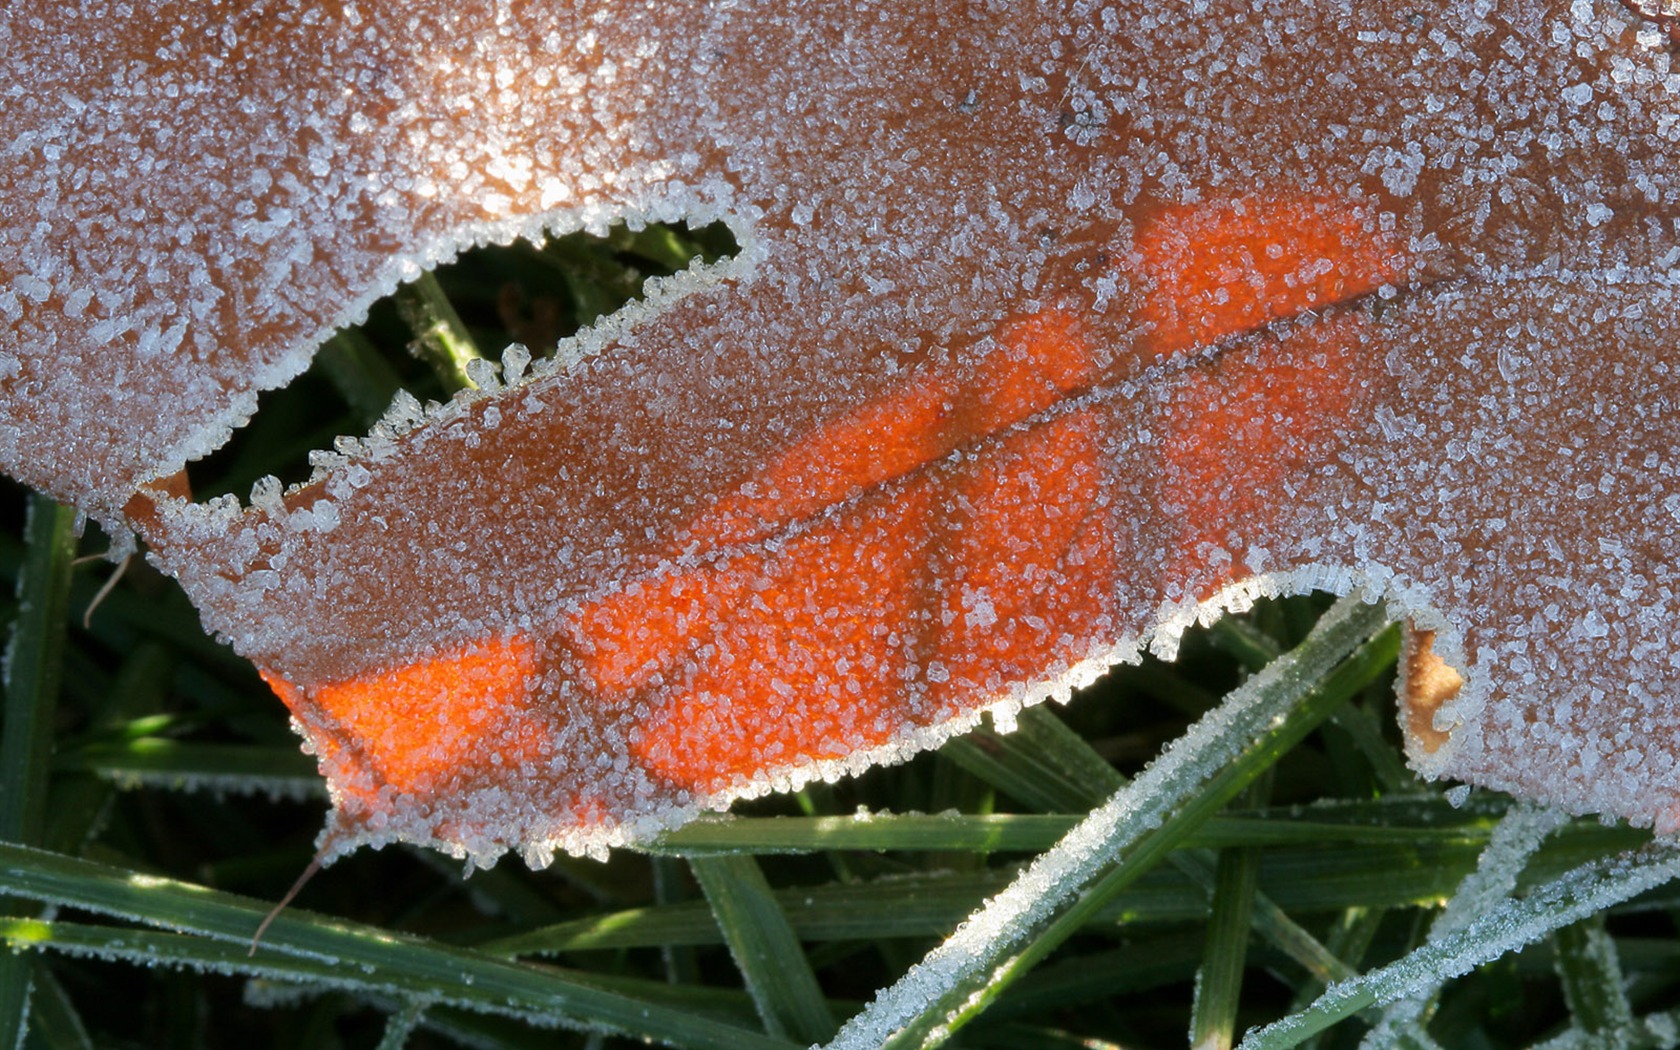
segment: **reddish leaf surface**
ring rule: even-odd
[[[1385,597],[1414,622],[1406,729],[1418,768],[1674,829],[1680,794],[1674,677],[1680,666],[1680,453],[1676,441],[1680,91],[1661,31],[1615,3],[1201,5],[1194,14],[1141,5],[830,4],[785,15],[776,4],[694,9],[627,3],[153,5],[129,23],[91,1],[0,21],[11,50],[0,201],[0,462],[18,477],[140,533],[218,631],[258,665],[297,718],[334,790],[333,848],[402,838],[479,856],[601,848],[738,796],[899,757],[971,724],[984,708],[1054,696],[1214,605],[1321,587]],[[402,410],[295,491],[198,506],[168,491],[168,480],[306,364],[322,337],[420,267],[472,243],[620,218],[729,220],[744,247],[736,262],[679,276],[530,375],[421,414]]]

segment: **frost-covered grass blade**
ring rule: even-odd
[[[817,981],[793,931],[756,862],[751,856],[693,857],[691,866],[769,1033],[807,1043],[825,1041],[836,1027]]]
[[[943,1041],[945,1031],[967,1022],[1013,981],[1040,962],[1112,897],[1159,860],[1193,827],[1229,801],[1367,679],[1374,661],[1350,662],[1350,681],[1330,681],[1338,662],[1382,623],[1381,611],[1357,599],[1343,599],[1330,613],[1322,630],[1299,649],[1247,684],[1182,738],[1140,778],[1123,788],[914,969],[847,1025],[832,1047],[924,1046]]]

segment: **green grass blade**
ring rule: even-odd
[[[350,408],[359,425],[366,430],[382,418],[401,384],[395,371],[381,356],[364,333],[359,328],[347,328],[337,332],[324,343],[315,358],[315,365],[321,369]]]
[[[247,958],[249,941],[268,905],[195,885],[120,870],[21,846],[0,844],[0,891],[195,934],[193,938],[136,929],[113,936],[111,930],[73,928],[30,920],[10,920],[2,930],[11,948],[47,948],[305,980],[328,986],[362,988],[408,998],[418,997],[480,1009],[518,1013],[579,1027],[597,1028],[698,1050],[790,1050],[795,1044],[664,1005],[661,1001],[606,990],[567,971],[512,962],[394,931],[342,922],[296,910],[284,911],[272,924],[256,957]]]
[[[1061,814],[903,814],[881,813],[846,816],[744,818],[731,816],[704,816],[644,847],[650,852],[695,857],[708,855],[798,853],[850,850],[921,850],[951,852],[1039,852],[1053,844],[1077,823],[1078,817]]]
[[[1068,814],[905,814],[877,813],[846,816],[749,818],[726,816],[702,817],[645,847],[649,853],[691,856],[748,852],[755,854],[798,853],[845,850],[920,850],[950,852],[1040,852],[1056,843],[1080,820]],[[1282,848],[1340,843],[1350,845],[1437,845],[1485,843],[1491,821],[1435,800],[1397,805],[1370,799],[1355,809],[1306,813],[1291,808],[1215,817],[1187,837],[1184,848],[1205,850],[1254,846]],[[1367,819],[1327,820],[1319,816],[1356,816],[1363,811]]]
[[[1252,847],[1221,851],[1218,858],[1216,878],[1202,962],[1192,1005],[1190,1040],[1193,1050],[1229,1050],[1234,1041],[1235,1025],[1248,949],[1251,919],[1258,878],[1260,852]],[[1248,791],[1251,801],[1262,801],[1269,792],[1269,775],[1262,775]]]
[[[1290,918],[1273,897],[1256,889],[1253,895],[1251,926],[1258,934],[1316,978],[1326,981],[1342,979],[1352,976],[1354,971],[1331,949]],[[1260,850],[1253,850],[1257,869],[1261,859]]]
[[[414,334],[413,349],[434,371],[448,392],[478,387],[468,373],[468,364],[483,358],[472,336],[433,273],[428,271],[398,289],[395,296],[399,311]]]
[[[984,984],[962,995],[959,1011],[939,1023],[955,1029],[984,1010],[1010,983],[1043,959],[1179,843],[1187,833],[1238,794],[1391,662],[1398,650],[1399,634],[1395,626],[1358,648],[1339,666],[1325,667],[1381,622],[1381,616],[1358,608],[1358,599],[1344,599],[1326,618],[1327,629],[1313,635],[1282,664],[1284,673],[1257,677],[1227,700],[1229,706],[1247,698],[1252,706],[1220,728],[1250,742],[1220,768],[1211,769],[1212,776],[1196,787],[1196,760],[1181,785],[1164,778],[1166,791],[1189,789],[1182,804],[1158,826],[1137,838],[1135,848],[1028,942],[1021,951],[997,967]],[[1259,710],[1271,710],[1269,718],[1256,715]],[[1254,699],[1241,696],[1251,686]],[[1226,740],[1213,753],[1223,751]]]
[[[1038,968],[1017,983],[1011,993],[988,1012],[985,1025],[973,1025],[963,1033],[965,1040],[978,1035],[980,1029],[1000,1020],[1026,1016],[1051,1016],[1132,993],[1149,993],[1164,986],[1191,983],[1202,956],[1202,945],[1186,935],[1182,927],[1148,937],[1136,931],[1121,948],[1073,953]]]
[[[34,975],[30,1014],[30,1040],[51,1050],[93,1050],[94,1044],[68,996],[51,970],[37,960]]]
[[[1337,980],[1346,980],[1358,975],[1357,968],[1374,939],[1383,920],[1391,909],[1363,906],[1352,906],[1343,910],[1333,923],[1323,944],[1339,963],[1341,972],[1328,979],[1314,973],[1315,980],[1299,985],[1291,1005],[1291,1012],[1296,1012],[1304,1008],[1323,991],[1325,986]]]
[[[1044,707],[1022,711],[1019,729],[1006,735],[986,726],[947,746],[947,752],[958,764],[1005,792],[1039,809],[1089,811],[1126,785],[1126,778],[1100,757],[1087,742]],[[1256,933],[1325,981],[1350,975],[1338,959],[1264,894],[1257,895],[1251,913]],[[1190,878],[1211,891],[1215,879],[1213,857],[1180,850],[1171,855],[1172,863]],[[1277,645],[1261,634],[1266,646],[1253,650],[1254,657],[1269,660],[1277,655]],[[1249,828],[1250,835],[1240,840],[1243,845],[1259,845],[1258,829]]]
[[[1005,735],[985,726],[953,744],[960,745],[951,757],[971,772],[1004,791],[1040,809],[1089,811],[1126,785],[1126,778],[1106,762],[1087,742],[1044,707],[1023,711],[1017,731]],[[1256,934],[1326,981],[1352,975],[1338,959],[1263,893],[1257,894],[1250,912]],[[1171,862],[1187,876],[1211,892],[1215,879],[1214,858],[1182,849],[1171,854]],[[1231,636],[1253,641],[1244,651],[1261,666],[1278,656],[1279,648],[1270,638],[1244,625]],[[1258,829],[1248,828],[1235,842],[1249,847],[1263,843]],[[1214,626],[1216,636],[1221,625],[1238,622],[1227,617]],[[1190,845],[1204,829],[1196,829],[1184,845]]]
[[[402,1050],[420,1023],[426,1011],[426,1004],[417,1000],[411,1000],[389,1015],[386,1026],[375,1050]]]
[[[75,540],[73,532],[75,512],[37,495],[30,500],[26,559],[18,583],[19,611],[6,652],[4,733],[0,737],[0,841],[28,843],[39,841],[44,823],[45,785],[52,748],[52,715],[60,686]]]
[[[18,610],[4,658],[4,727],[0,737],[0,841],[33,845],[43,839],[54,713],[60,688],[74,546],[75,511],[37,495],[30,498],[26,528],[26,553],[17,584]],[[0,1040],[12,1046],[24,1039],[34,961],[14,954],[0,955]],[[17,915],[16,905],[9,902],[7,910]]]
[[[948,875],[908,876],[894,879],[889,886],[876,883],[842,884],[776,891],[777,901],[800,940],[815,941],[944,936],[988,894],[1004,889],[1011,874],[1007,871],[985,871]],[[479,947],[487,953],[509,956],[623,948],[721,944],[725,941],[710,908],[701,901],[659,907],[630,909],[554,925],[489,941]],[[885,895],[895,901],[892,910],[878,906]],[[1196,903],[1187,892],[1183,894],[1187,908]]]
[[[1474,871],[1468,874],[1432,922],[1426,939],[1431,945],[1462,929],[1478,917],[1506,907],[1525,871],[1548,839],[1568,821],[1563,813],[1519,804],[1511,808],[1494,829]],[[1444,977],[1435,987],[1387,1004],[1365,1042],[1377,1050],[1434,1050],[1438,1046],[1426,1026],[1435,1012]]]
[[[676,905],[685,902],[692,894],[684,874],[685,865],[680,859],[655,855],[650,860],[654,899],[659,905]],[[673,985],[694,985],[700,982],[700,967],[694,949],[688,945],[661,943],[660,948],[667,981]]]
[[[294,748],[279,746],[208,744],[153,737],[145,737],[117,742],[92,742],[62,751],[52,762],[56,771],[90,773],[123,786],[151,785],[177,789],[205,789],[237,793],[263,793],[278,797],[305,798],[324,796],[325,788],[313,759]]]
[[[1487,842],[1485,818],[1471,827],[1406,828],[1408,835],[1433,835],[1439,838],[1402,845],[1337,840],[1263,851],[1257,909],[1266,901],[1288,913],[1337,913],[1349,908],[1433,907],[1449,897],[1474,867]],[[945,936],[985,898],[1004,889],[1014,873],[1006,869],[920,873],[852,884],[838,883],[776,890],[777,902],[802,941],[813,942]],[[693,902],[659,907],[630,908],[544,926],[482,943],[481,950],[508,955],[649,947],[713,945],[724,943],[711,912],[703,903]],[[1136,927],[1147,924],[1195,922],[1204,917],[1211,882],[1186,881],[1180,869],[1164,868],[1143,874],[1098,913],[1098,921]],[[1591,858],[1646,844],[1650,834],[1584,820],[1565,827],[1531,860],[1526,876],[1541,882]],[[1336,953],[1324,949],[1332,961],[1308,970],[1340,980],[1354,975]],[[1429,809],[1367,803],[1376,811],[1409,812],[1426,822]]]
[[[1209,638],[1211,643],[1237,660],[1251,672],[1257,672],[1282,653],[1282,648],[1273,637],[1247,621],[1238,617],[1228,616],[1220,619],[1209,628]]]
[[[1048,708],[1041,706],[1020,711],[1015,728],[1007,733],[989,723],[947,744],[941,753],[971,773],[1028,806],[1049,813],[1085,813],[1124,786],[1126,779]]]
[[[832,1036],[836,1025],[799,941],[780,908],[757,862],[747,856],[694,857],[690,863],[768,1032],[808,1043],[824,1041]]]

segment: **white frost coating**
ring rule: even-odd
[[[1548,836],[1568,822],[1568,815],[1556,810],[1544,810],[1518,804],[1497,823],[1473,873],[1469,873],[1432,923],[1426,943],[1435,945],[1460,932],[1480,918],[1496,913],[1510,904],[1520,876],[1530,858]],[[1411,1045],[1411,1041],[1421,1031],[1434,1004],[1434,997],[1449,978],[1444,974],[1436,984],[1416,991],[1385,1006],[1380,1018],[1361,1042],[1361,1050],[1380,1050]]]
[[[938,947],[849,1021],[828,1046],[829,1050],[871,1050],[930,1007],[955,992],[979,984],[982,973],[1006,961],[1011,948],[1108,866],[1125,848],[1159,826],[1185,799],[1268,727],[1286,715],[1296,694],[1289,686],[1321,676],[1344,652],[1382,622],[1362,600],[1344,597],[1321,621],[1314,658],[1304,660],[1286,653],[1232,693],[1177,740],[1137,778],[1086,817],[1054,847],[1037,858],[1007,889],[987,902]]]
[[[1492,914],[1481,915],[1460,930],[1416,950],[1397,961],[1349,981],[1335,983],[1306,1010],[1247,1033],[1239,1048],[1278,1044],[1270,1041],[1288,1036],[1296,1042],[1367,1005],[1387,1003],[1418,994],[1542,938],[1556,930],[1680,877],[1680,855],[1667,846],[1654,846],[1630,854],[1586,864],[1532,890],[1525,898],[1511,900]]]
[[[191,774],[160,771],[123,769],[99,771],[99,775],[123,791],[147,788],[190,792],[205,792],[216,798],[229,797],[260,797],[273,801],[306,801],[320,798],[325,794],[324,786],[317,776],[284,777],[236,774]]]
[[[72,46],[97,4],[0,11],[26,82],[0,111],[0,330],[0,465],[111,524],[124,508],[218,633],[270,673],[334,783],[338,842],[421,841],[486,861],[507,849],[597,851],[726,800],[906,756],[993,711],[999,718],[1149,644],[1164,653],[1209,602],[1321,587],[1389,598],[1467,680],[1408,705],[1408,752],[1417,769],[1674,830],[1680,826],[1673,622],[1680,616],[1680,368],[1678,97],[1672,65],[1616,0],[1513,0],[1508,11],[1451,0],[1420,25],[1403,0],[1212,0],[1175,19],[1138,3],[977,5],[958,31],[938,3],[843,3],[812,17],[767,4],[703,4],[679,20],[658,2],[430,0],[358,10],[305,0],[257,34],[239,33],[222,5],[186,5],[179,18],[124,25],[105,48]],[[722,266],[652,283],[650,298],[535,363],[509,351],[501,383],[432,409],[400,398],[374,433],[317,455],[306,486],[198,506],[133,493],[221,443],[267,389],[300,372],[317,342],[401,281],[477,243],[679,217],[730,223],[743,252]]]
[[[1513,894],[1522,871],[1533,854],[1551,834],[1569,822],[1567,814],[1520,804],[1513,807],[1495,827],[1474,871],[1466,877],[1431,926],[1430,939],[1436,940],[1465,928],[1477,917],[1490,911],[1499,903]]]
[[[279,951],[323,964],[310,974],[307,986],[296,985],[297,969],[267,963],[259,956],[226,963],[204,963],[199,955],[177,956],[166,954],[168,949],[149,943],[148,931],[141,931],[127,941],[112,938],[95,947],[59,939],[48,942],[31,942],[28,948],[103,962],[121,962],[145,968],[161,967],[247,979],[246,1000],[252,1006],[284,1007],[300,995],[315,997],[332,990],[381,996],[394,994],[391,985],[378,979],[379,969],[375,962],[300,950],[286,943],[278,933],[269,933],[263,942],[264,950]],[[566,1028],[584,1032],[600,1032],[604,1026],[598,1021],[584,1021],[550,1008],[547,1002],[488,1001],[486,997],[469,994],[473,983],[471,972],[461,972],[456,986],[462,990],[458,995],[425,998],[426,1003],[449,1004],[477,1012],[513,1018],[538,1026]]]

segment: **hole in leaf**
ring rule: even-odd
[[[553,355],[557,343],[642,297],[647,278],[677,273],[696,259],[710,264],[733,255],[739,248],[727,226],[720,222],[692,229],[684,223],[647,225],[639,230],[616,224],[603,237],[579,232],[534,243],[526,240],[470,250],[374,303],[364,324],[338,332],[319,349],[309,369],[286,387],[260,394],[256,415],[216,452],[187,466],[194,498],[201,502],[229,493],[245,500],[257,480],[272,475],[288,487],[311,477],[310,451],[330,448],[339,436],[363,437],[384,414],[397,390],[406,390],[421,402],[444,401],[469,382],[468,364],[475,356],[499,363],[503,349],[516,342],[527,346],[535,360]]]

